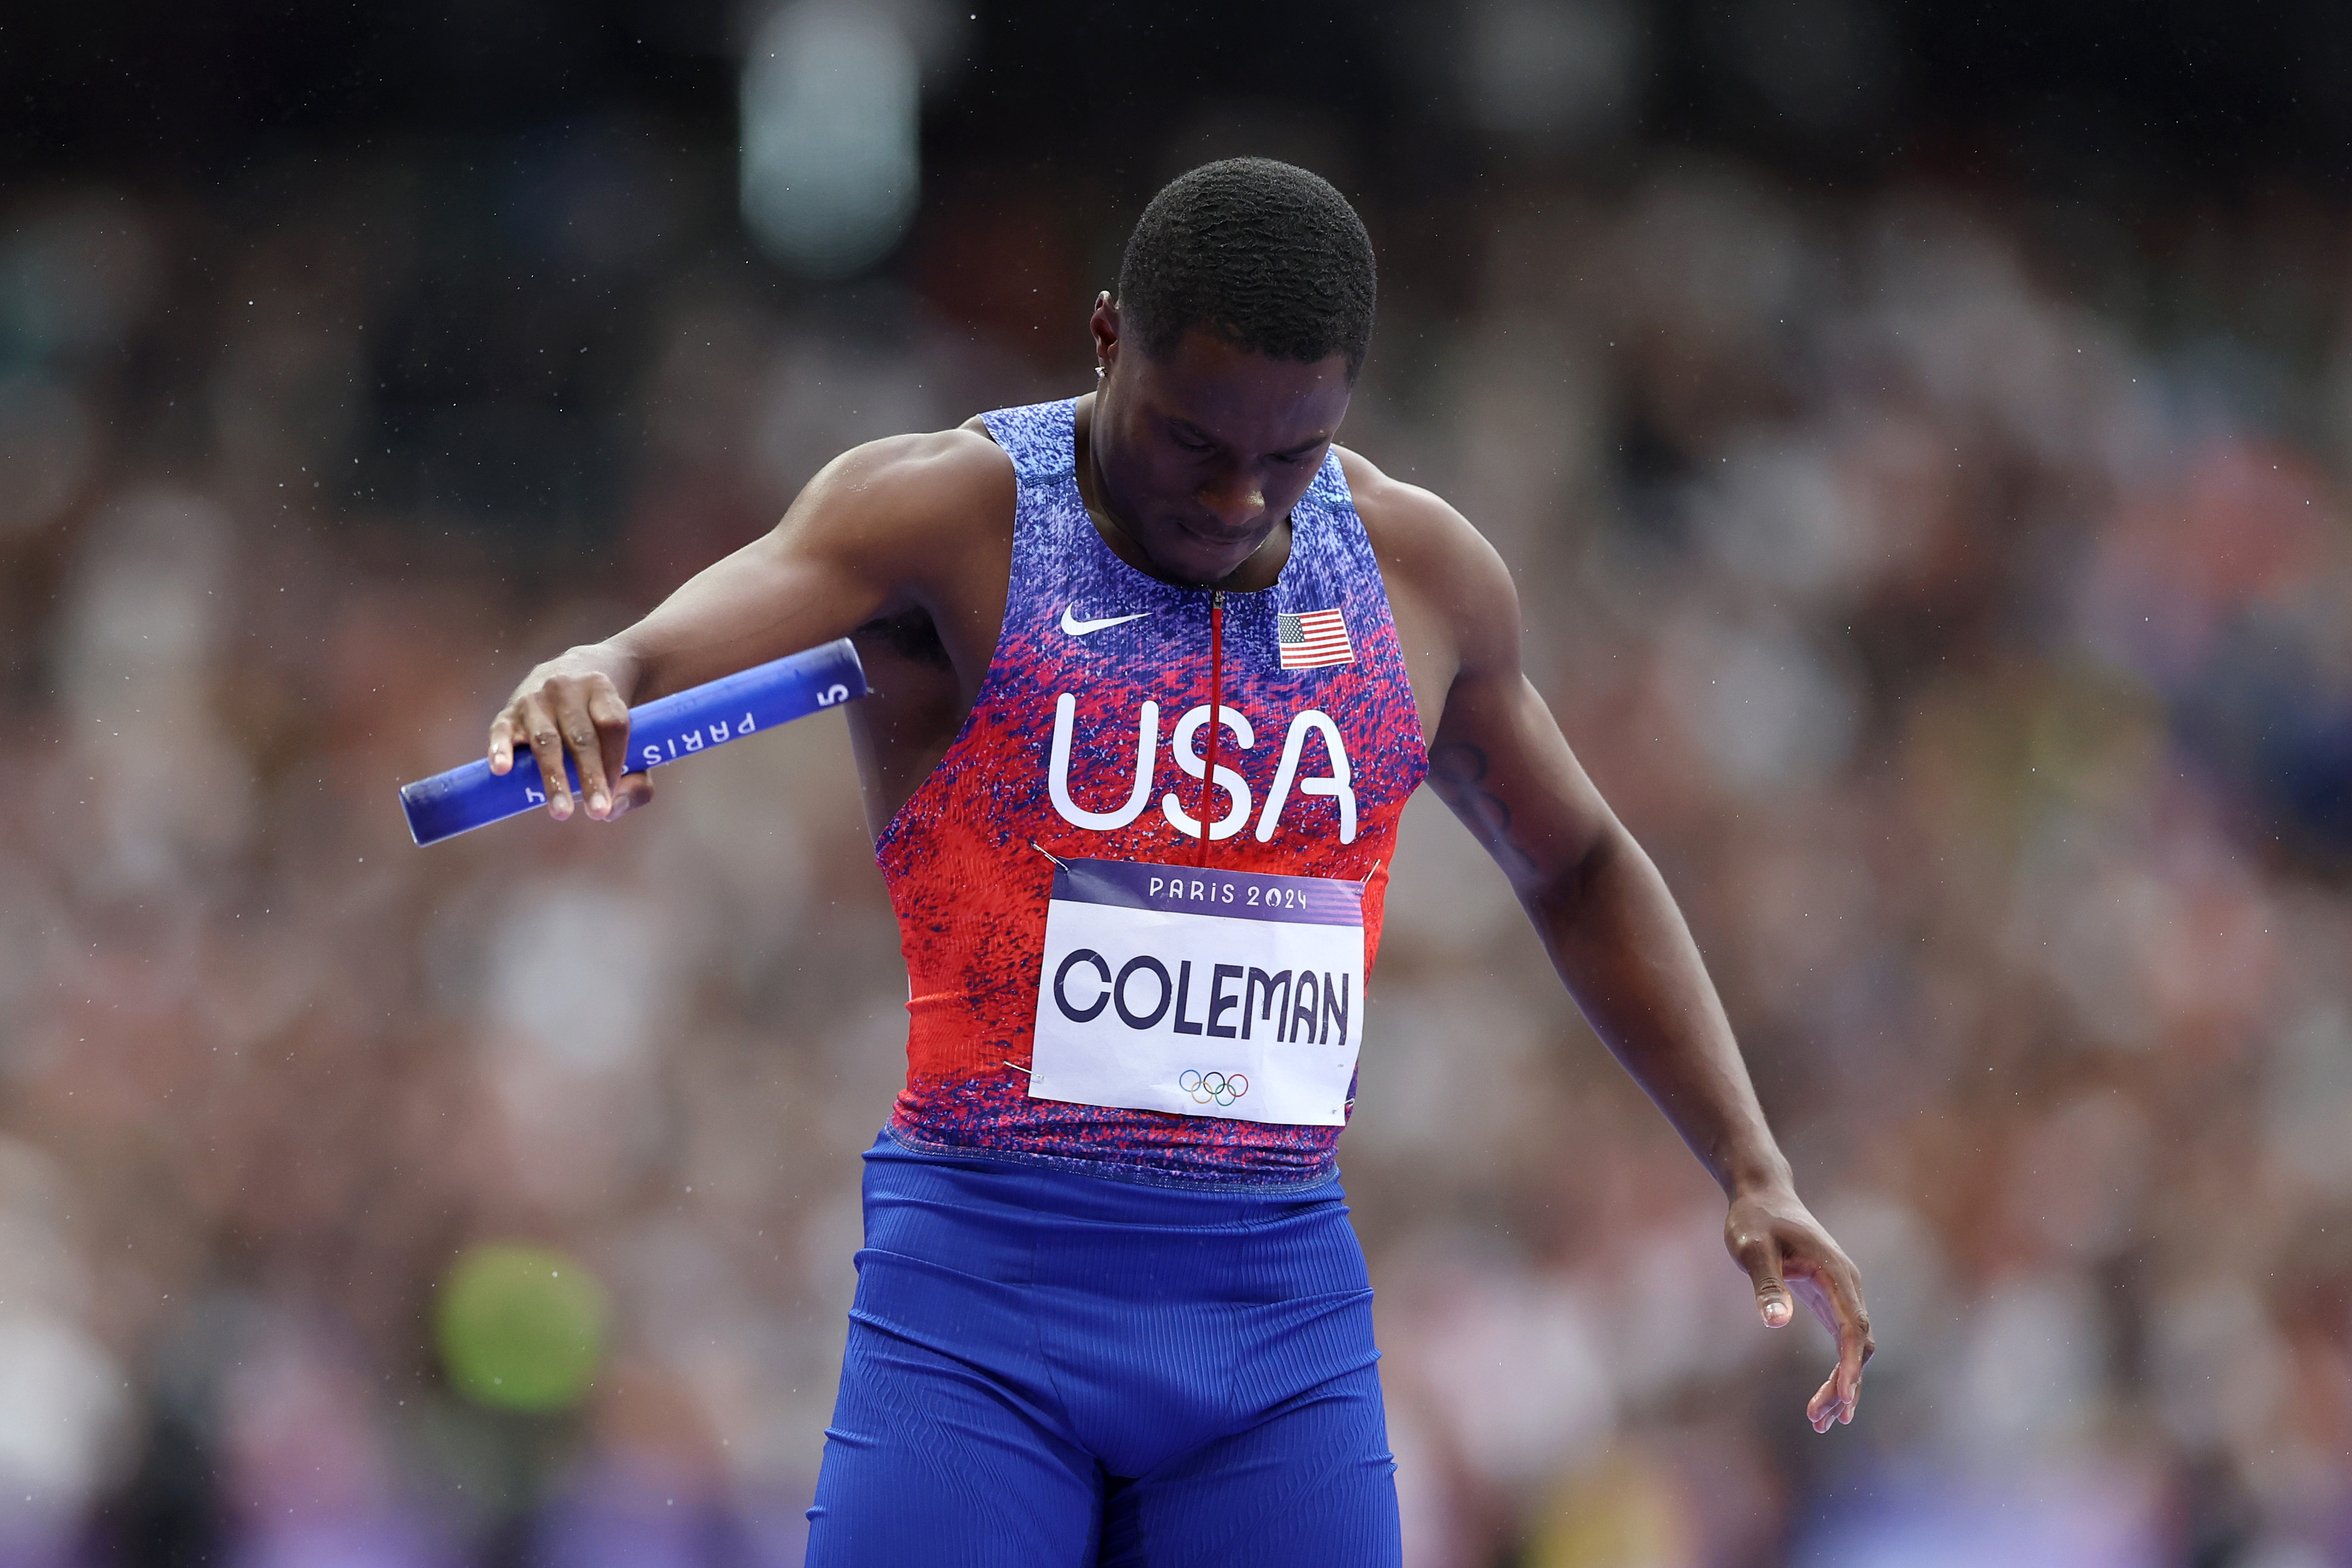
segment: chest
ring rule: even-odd
[[[1013,517],[992,519],[942,560],[934,580],[920,584],[905,610],[856,636],[874,693],[847,714],[871,830],[879,835],[964,731],[994,661],[1004,646],[1008,612],[1016,637],[1029,637],[1029,653],[1048,656],[1034,685],[1039,692],[1060,682],[1098,727],[1124,725],[1132,738],[1142,700],[1160,700],[1156,691],[1123,703],[1113,694],[1142,690],[1139,671],[1171,688],[1162,705],[1169,726],[1196,707],[1172,689],[1194,678],[1187,661],[1206,665],[1211,628],[1206,616],[1206,595],[1139,583],[1139,573],[1107,558],[1107,543],[1041,563],[1034,551],[1017,562]],[[1257,731],[1270,727],[1278,748],[1287,744],[1299,710],[1312,708],[1318,696],[1281,671],[1280,639],[1329,637],[1328,623],[1284,625],[1281,616],[1312,616],[1339,607],[1331,592],[1238,599],[1232,623],[1233,661],[1226,673],[1240,721],[1248,726],[1254,745],[1243,747],[1231,724],[1220,728],[1223,761],[1254,750]],[[1402,687],[1424,746],[1432,737],[1454,669],[1438,622],[1410,584],[1390,575],[1384,595]],[[1366,627],[1339,629],[1361,641]]]

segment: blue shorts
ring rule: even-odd
[[[999,1161],[909,1152],[885,1134],[865,1156],[866,1237],[837,1403],[810,1518],[811,1568],[892,1568],[917,1563],[956,1568],[1091,1568],[1097,1564],[1215,1568],[1389,1568],[1402,1557],[1395,1491],[1377,1374],[1368,1276],[1339,1182],[1276,1194],[1174,1190]]]

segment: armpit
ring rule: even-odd
[[[952,663],[929,614],[919,606],[911,606],[898,613],[871,620],[857,627],[852,635],[859,642],[872,644],[904,660],[941,670],[952,670]]]

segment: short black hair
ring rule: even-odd
[[[1344,353],[1349,383],[1358,377],[1369,346],[1376,300],[1376,269],[1370,239],[1358,214],[1335,187],[1311,171],[1253,156],[1207,163],[1172,180],[1150,202],[1128,242],[1118,279],[1118,304],[1123,319],[1152,359],[1164,359],[1192,327],[1207,327],[1246,350],[1308,364]]]

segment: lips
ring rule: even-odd
[[[1234,531],[1185,522],[1178,524],[1180,531],[1202,545],[1221,552],[1239,549],[1253,549],[1264,540],[1262,534],[1254,540],[1255,530],[1246,528]]]

